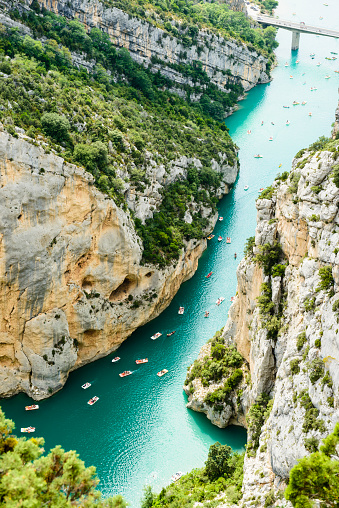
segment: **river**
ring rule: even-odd
[[[76,449],[87,465],[95,464],[100,480],[99,487],[106,496],[121,492],[134,508],[140,506],[143,485],[150,484],[157,490],[168,483],[172,474],[179,470],[184,472],[202,466],[207,457],[209,446],[216,441],[230,445],[235,450],[242,450],[246,441],[246,431],[238,427],[219,429],[209,423],[205,416],[185,409],[186,399],[182,387],[187,368],[197,356],[201,346],[226,323],[231,296],[236,292],[236,267],[241,258],[246,238],[254,234],[256,219],[255,201],[260,187],[268,186],[279,171],[289,171],[294,154],[323,135],[329,135],[338,98],[339,75],[333,72],[339,69],[339,60],[331,61],[325,59],[333,51],[339,53],[339,40],[302,34],[299,53],[290,54],[291,32],[279,30],[277,57],[279,65],[273,70],[273,82],[254,88],[240,104],[240,109],[227,120],[231,136],[240,148],[241,172],[234,189],[220,202],[219,211],[225,220],[217,223],[213,239],[199,262],[199,267],[194,277],[183,285],[171,304],[158,318],[135,332],[118,350],[121,362],[111,363],[112,355],[89,365],[71,374],[64,389],[49,399],[39,402],[40,410],[32,413],[24,412],[24,406],[32,401],[23,394],[1,402],[7,416],[13,419],[18,427],[31,425],[36,427],[36,435],[45,437],[47,450],[58,443],[66,449]],[[277,12],[280,17],[333,28],[339,13],[338,0],[326,0],[330,3],[326,7],[321,0],[282,0]],[[219,234],[233,238],[231,245],[216,241]],[[117,374],[126,369],[134,370],[133,376],[122,379]],[[134,359],[148,357],[149,363],[136,367]],[[100,399],[92,408],[85,403],[96,394]],[[164,367],[170,372],[161,379],[155,374]],[[149,337],[159,330],[163,336],[153,342]],[[86,381],[93,383],[90,389],[82,391],[81,386]],[[220,295],[226,298],[218,308],[214,302]],[[291,106],[294,100],[307,101],[306,105]],[[185,315],[179,316],[177,312],[180,305],[185,307]],[[210,318],[204,319],[204,310],[210,310]],[[166,333],[176,329],[176,334],[167,338]],[[256,153],[263,154],[262,160],[253,158]],[[208,280],[204,276],[211,270],[213,274]],[[317,53],[313,60],[309,56],[311,52]]]

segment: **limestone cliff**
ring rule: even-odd
[[[87,28],[98,27],[108,33],[112,41],[118,47],[124,47],[128,49],[132,57],[139,63],[148,66],[153,62],[159,62],[152,65],[152,72],[159,71],[176,83],[179,87],[186,84],[193,85],[187,77],[178,70],[174,69],[171,65],[191,64],[196,61],[200,61],[211,82],[223,89],[227,89],[228,76],[227,71],[235,79],[240,81],[246,91],[259,83],[267,83],[269,79],[266,71],[267,59],[244,44],[212,34],[205,30],[201,30],[197,37],[197,43],[189,46],[183,44],[180,38],[170,35],[162,29],[142,19],[135,17],[115,7],[111,8],[107,7],[98,0],[38,0],[40,5],[58,14],[71,18],[78,18]],[[237,0],[233,4],[239,9],[241,3]],[[24,0],[27,6],[31,5],[31,0]],[[22,3],[17,3],[17,8],[22,8]]]
[[[81,168],[66,162],[54,153],[46,153],[38,143],[19,133],[17,139],[1,129],[0,134],[0,162],[1,184],[0,226],[1,240],[0,269],[0,396],[8,396],[23,390],[37,400],[48,396],[63,386],[71,370],[112,352],[138,327],[157,316],[168,305],[183,281],[192,276],[196,269],[199,257],[206,247],[206,240],[187,242],[177,262],[161,270],[152,265],[141,266],[142,247],[129,212],[122,209],[95,187],[93,177]],[[166,183],[165,172],[155,165],[149,171],[150,182],[149,187],[154,192]],[[173,179],[185,176],[185,160],[181,159],[174,164],[169,174]],[[236,178],[237,169],[233,168],[228,175],[229,183]],[[216,218],[211,216],[211,228]],[[228,191],[224,182],[222,191]],[[204,212],[211,215],[211,209]]]
[[[339,316],[339,221],[338,206],[339,202],[338,171],[339,141],[335,140],[323,146],[319,143],[299,152],[294,160],[291,173],[282,175],[257,200],[257,227],[253,247],[249,244],[248,255],[240,264],[237,271],[238,285],[236,300],[232,305],[222,336],[226,345],[234,343],[249,364],[251,376],[246,389],[239,394],[240,404],[244,411],[249,429],[247,452],[245,460],[242,506],[263,506],[270,491],[275,491],[275,501],[271,506],[292,506],[281,498],[290,471],[299,458],[317,449],[318,443],[331,432],[339,418]],[[220,407],[211,415],[212,421],[220,419]],[[222,410],[232,409],[232,401],[226,400]],[[255,415],[251,409],[254,403],[259,410]],[[198,394],[189,395],[199,400]],[[221,388],[221,383],[213,388]]]

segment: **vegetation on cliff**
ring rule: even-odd
[[[244,454],[232,453],[231,447],[217,443],[210,446],[208,457],[205,463],[205,468],[195,469],[185,475],[179,480],[165,488],[157,495],[153,493],[150,487],[146,487],[144,498],[142,504],[142,508],[162,507],[167,508],[175,508],[184,506],[187,508],[194,507],[198,502],[202,506],[211,507],[219,505],[224,499],[235,504],[241,497],[241,489],[243,478],[243,470]]]
[[[95,178],[95,186],[126,208],[126,193],[130,188],[140,193],[150,184],[148,168],[155,164],[163,166],[166,175],[170,173],[171,163],[182,156],[194,158],[199,161],[199,172],[193,164],[188,170],[188,180],[181,178],[166,186],[166,198],[145,225],[136,220],[138,231],[144,242],[144,261],[165,265],[178,257],[184,240],[202,237],[208,220],[202,218],[199,205],[209,207],[213,212],[217,200],[214,196],[220,183],[220,175],[212,167],[212,159],[221,164],[236,165],[236,151],[225,125],[212,117],[219,117],[221,111],[234,103],[242,89],[240,85],[230,83],[230,94],[225,94],[209,84],[199,103],[191,103],[163,89],[171,86],[170,81],[159,74],[153,74],[133,61],[126,49],[116,51],[107,35],[94,28],[88,35],[82,24],[76,20],[70,21],[43,10],[42,17],[33,12],[21,17],[39,35],[49,37],[43,43],[28,36],[22,37],[17,30],[1,27],[0,36],[0,70],[3,74],[0,86],[0,119],[12,135],[17,136],[15,127],[23,128],[29,136],[44,146],[46,151],[53,150],[67,160],[84,166]],[[78,51],[90,59],[88,70],[73,65],[71,51]],[[186,210],[192,199],[199,204],[191,224],[186,224],[183,219]],[[194,72],[204,74],[198,64]]]
[[[14,423],[6,417],[0,408],[0,505],[5,508],[21,507],[38,508],[43,506],[50,507],[71,508],[71,506],[81,506],[85,508],[126,508],[127,505],[121,496],[117,496],[103,500],[100,493],[96,488],[99,482],[93,466],[86,468],[84,464],[75,451],[65,452],[59,445],[52,449],[47,455],[43,455],[44,451],[43,446],[44,442],[43,438],[33,438],[27,439],[13,435]]]

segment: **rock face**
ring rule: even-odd
[[[87,28],[98,27],[108,33],[113,43],[118,47],[124,47],[128,49],[132,57],[139,63],[148,66],[155,58],[162,62],[151,66],[155,73],[158,70],[179,85],[190,84],[190,80],[167,64],[191,64],[199,59],[212,82],[222,88],[227,89],[227,76],[226,71],[230,71],[232,76],[241,82],[245,90],[249,90],[258,83],[264,83],[270,81],[266,72],[267,59],[250,49],[245,45],[235,41],[222,38],[202,30],[197,37],[197,44],[188,47],[183,45],[180,39],[173,36],[146,21],[130,15],[117,8],[107,8],[98,0],[38,0],[40,5],[58,14],[71,18],[78,18]],[[243,4],[242,0],[231,0],[231,6],[239,10]],[[31,0],[25,0],[27,6],[31,4]]]
[[[113,351],[137,328],[157,316],[168,305],[183,281],[191,277],[196,270],[199,257],[206,247],[206,240],[188,242],[177,263],[160,270],[154,266],[141,266],[142,247],[129,212],[121,209],[110,199],[95,188],[93,177],[81,168],[67,163],[54,153],[47,153],[20,134],[17,139],[0,130],[0,171],[1,175],[0,196],[0,309],[0,396],[9,396],[22,390],[37,400],[46,397],[62,387],[70,371]],[[161,168],[154,166],[151,180],[158,189],[164,184]],[[172,179],[185,175],[185,160],[174,162]],[[230,168],[229,175],[223,166],[224,180],[234,181],[238,170]],[[224,181],[221,191],[227,191],[227,185]],[[211,225],[215,224],[215,217],[211,217]],[[204,213],[211,215],[211,210],[206,209]],[[180,168],[177,177],[175,168]]]
[[[231,307],[223,335],[225,343],[233,342],[249,363],[251,377],[242,406],[248,413],[248,408],[264,394],[270,395],[273,404],[271,412],[262,425],[259,442],[245,458],[242,506],[264,506],[267,495],[273,489],[276,494],[285,487],[291,469],[299,459],[314,450],[314,446],[330,433],[339,419],[339,269],[339,189],[333,181],[332,174],[339,156],[337,140],[322,151],[301,151],[293,162],[292,172],[274,183],[270,191],[265,192],[267,199],[257,199],[257,226],[253,251],[240,264],[237,271],[238,287],[236,300]],[[267,259],[260,264],[254,255],[279,249],[278,244],[281,248],[280,259],[272,270],[268,270]],[[273,506],[292,506],[287,502],[280,499]],[[209,415],[211,421],[219,415]],[[262,295],[270,295],[266,302]]]

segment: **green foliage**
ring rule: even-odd
[[[248,432],[247,455],[250,456],[255,456],[255,452],[259,445],[259,441],[262,427],[268,417],[273,405],[272,401],[270,405],[268,405],[270,401],[268,394],[261,394],[257,399],[255,403],[251,406],[246,416],[246,419],[248,427]]]
[[[274,245],[266,244],[260,247],[260,253],[256,255],[256,261],[263,269],[265,275],[271,275],[273,266],[277,264],[280,260],[282,256],[282,250],[281,245],[277,242],[275,242]]]
[[[339,299],[335,301],[332,306],[332,310],[333,312],[337,312],[339,309]]]
[[[321,136],[316,142],[312,143],[309,147],[309,151],[315,151],[324,150],[331,140],[331,138],[328,138],[324,136]]]
[[[58,142],[62,142],[67,140],[70,127],[69,121],[65,117],[60,115],[56,113],[45,113],[41,118],[42,127],[45,133],[50,136]]]
[[[303,347],[304,345],[307,341],[306,336],[306,332],[304,331],[298,335],[297,342],[297,348],[299,352]]]
[[[334,185],[335,183],[336,187],[339,187],[339,164],[335,164],[337,165],[333,166],[333,170],[332,174]]]
[[[244,249],[244,255],[247,256],[252,256],[253,254],[253,249],[255,245],[255,236],[251,236],[253,237],[249,237],[246,241]]]
[[[47,455],[43,455],[43,448],[44,440],[40,438],[18,438],[11,434],[14,427],[14,423],[6,418],[0,408],[0,503],[3,508],[24,507],[34,507],[50,506],[64,508],[69,508],[73,506],[82,506],[86,508],[126,508],[127,504],[120,495],[109,499],[101,500],[101,494],[96,488],[99,481],[96,476],[94,467],[85,467],[84,463],[74,451],[65,452],[60,446],[56,446]]]
[[[324,433],[325,429],[323,420],[318,419],[319,413],[319,409],[315,408],[307,391],[303,390],[298,397],[300,401],[301,406],[305,409],[305,413],[303,425],[302,429],[305,434],[312,430],[318,430]]]
[[[318,451],[319,441],[318,439],[313,436],[312,437],[304,439],[304,445],[307,451],[308,451],[311,453]]]
[[[266,497],[265,500],[264,508],[268,508],[272,506],[275,502],[276,500],[275,496],[275,492],[272,488]]]
[[[315,308],[315,299],[314,297],[312,298],[306,298],[304,301],[304,307],[307,312],[313,311]]]
[[[148,485],[144,487],[144,493],[141,504],[141,508],[151,508],[155,499],[156,495],[153,493],[152,488],[150,485]]]
[[[263,283],[261,286],[261,295],[257,299],[259,309],[260,313],[260,317],[262,322],[262,327],[267,330],[267,339],[277,340],[277,338],[281,323],[281,312],[279,311],[277,316],[275,313],[275,306],[272,300],[272,293],[271,282],[267,283]]]
[[[285,273],[286,267],[288,265],[282,264],[277,264],[272,267],[272,277],[283,277]]]
[[[272,186],[269,186],[263,190],[260,194],[258,198],[259,199],[271,199],[273,195],[275,190]]]
[[[322,188],[322,186],[316,185],[317,186],[312,186],[311,189],[315,194],[319,194],[321,192]]]
[[[278,6],[278,1],[276,0],[255,0],[255,4],[256,2],[261,8],[261,12],[267,12],[267,13],[272,15],[273,14],[273,10]]]
[[[292,374],[298,374],[300,371],[299,362],[300,364],[300,359],[296,358],[290,361],[290,367]]]
[[[334,283],[334,279],[332,273],[332,267],[330,266],[326,266],[319,269],[319,271],[320,281],[316,289],[318,292],[322,290],[327,291],[331,289],[333,287]]]
[[[306,150],[307,149],[301,149],[295,156],[296,159],[301,158],[304,154]]]
[[[316,339],[314,344],[316,348],[320,349],[321,347],[321,339]]]
[[[298,185],[301,175],[299,172],[295,171],[291,173],[290,178],[290,182],[289,191],[291,194],[295,194],[296,193],[298,189]],[[307,159],[306,159],[302,162],[307,162]],[[297,167],[302,167],[300,166],[299,166],[299,162]]]
[[[153,501],[152,507],[179,508],[179,507],[192,508],[199,503],[203,503],[211,507],[215,506],[212,501],[218,496],[218,503],[220,503],[220,496],[224,499],[231,503],[237,503],[242,496],[241,489],[243,478],[243,470],[244,454],[233,453],[224,462],[222,459],[226,457],[228,446],[224,455],[223,446],[218,443],[210,447],[209,457],[207,462],[211,459],[217,460],[215,465],[210,462],[212,475],[214,471],[219,471],[221,476],[211,480],[207,474],[206,468],[195,469],[181,477],[181,479],[166,487],[157,495]]]
[[[243,378],[243,373],[241,369],[235,369],[231,374],[224,383],[223,387],[219,388],[214,391],[207,394],[204,400],[205,403],[215,408],[215,410],[222,409],[222,403],[228,403],[231,392],[236,388]]]
[[[311,363],[310,366],[310,370],[309,377],[312,384],[313,384],[321,378],[324,374],[324,365],[323,361],[319,358],[315,358]]]
[[[320,447],[320,451],[299,460],[298,464],[293,467],[290,473],[289,484],[285,492],[285,498],[290,501],[295,508],[313,508],[315,499],[319,500],[324,506],[337,507],[339,502],[339,484],[338,480],[339,474],[339,461],[331,459],[330,455],[335,453],[335,449],[339,442],[339,423],[337,423],[333,433],[328,436],[324,441],[324,445]]]
[[[232,448],[226,445],[222,445],[218,442],[214,443],[216,444],[210,446],[208,457],[205,463],[205,471],[208,478],[211,481],[217,480],[220,477],[226,476],[227,477],[229,476],[232,470],[232,464],[230,464],[230,460],[232,452]]]

